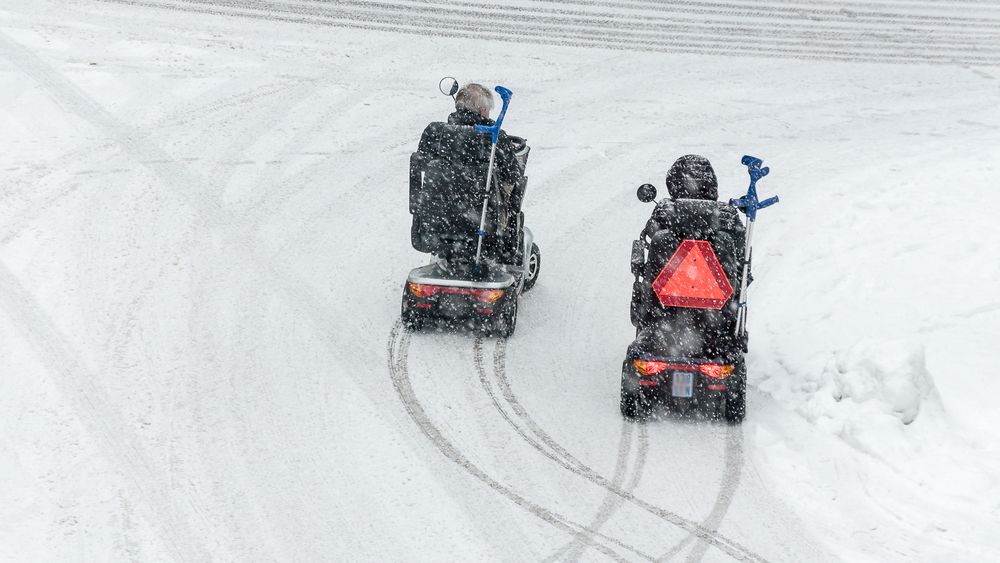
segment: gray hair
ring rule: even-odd
[[[494,106],[494,99],[491,91],[477,83],[469,83],[462,87],[457,93],[455,97],[455,104],[456,110],[467,110],[479,114],[489,115]]]

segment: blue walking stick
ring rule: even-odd
[[[770,173],[768,167],[761,168],[762,160],[752,156],[746,155],[741,158],[741,163],[747,167],[750,178],[750,183],[747,193],[743,198],[731,199],[729,203],[744,213],[748,220],[740,295],[740,299],[735,334],[739,336],[745,333],[745,329],[747,314],[747,298],[746,294],[751,253],[751,242],[757,211],[779,202],[779,198],[775,196],[759,201],[756,189],[756,182]]]
[[[495,91],[500,95],[503,105],[500,113],[496,121],[493,126],[476,125],[474,128],[476,133],[491,134],[492,145],[488,167],[488,171],[480,224],[478,232],[477,250],[475,260],[477,267],[480,263],[482,247],[485,235],[485,227],[487,207],[489,198],[495,159],[496,147],[499,137],[503,120],[513,93],[508,89],[502,86],[496,86]]]

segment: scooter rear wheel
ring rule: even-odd
[[[514,333],[516,326],[518,307],[518,300],[514,297],[500,313],[494,322],[494,326],[492,332],[495,336],[503,338],[510,338]]]
[[[401,310],[401,319],[405,328],[410,331],[418,331],[423,329],[425,322],[425,318],[409,306],[405,295],[404,294]]]
[[[523,287],[523,292],[529,291],[536,283],[540,269],[540,251],[538,245],[533,242],[529,254]]]
[[[624,390],[621,391],[620,404],[620,409],[623,416],[629,419],[640,420],[647,418],[651,414],[653,406],[651,401],[643,396],[642,393],[631,393]]]
[[[632,420],[647,418],[651,413],[653,409],[653,402],[643,393],[641,389],[631,391],[626,388],[627,368],[627,364],[623,364],[622,382],[620,394],[620,409],[623,416]]]
[[[724,409],[724,417],[726,421],[732,424],[740,424],[744,420],[746,412],[746,368],[745,359],[742,359],[738,362],[736,372],[729,385],[726,395]]]

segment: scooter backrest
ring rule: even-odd
[[[694,199],[675,199],[673,203],[673,213],[667,215],[668,219],[665,226],[677,236],[683,239],[707,239],[710,234],[718,231],[720,222],[719,217],[720,206],[717,201]]]
[[[436,122],[428,125],[423,132],[418,149],[411,157],[410,178],[410,212],[416,214],[426,211],[427,205],[439,207],[450,200],[481,199],[482,186],[485,182],[486,172],[489,155],[489,136],[475,133],[472,127]]]
[[[650,298],[649,302],[659,308],[663,308],[652,294],[652,283],[679,250],[684,241],[706,241],[710,246],[729,283],[735,291],[730,301],[734,301],[739,289],[745,236],[743,226],[734,209],[719,202],[707,200],[679,199],[669,202],[664,202],[658,210],[657,220],[661,228],[651,237],[648,258],[643,275]]]
[[[469,165],[481,163],[484,171],[489,158],[490,145],[489,136],[475,133],[473,127],[438,122],[427,125],[420,141],[418,151],[427,155],[432,160],[441,159],[455,161]]]

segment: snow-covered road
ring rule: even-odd
[[[934,3],[698,2],[517,2],[506,10],[480,2],[112,1],[0,1],[0,383],[0,560],[396,560],[979,561],[1000,559],[1000,414],[994,406],[992,351],[1000,335],[1000,226],[990,203],[1000,175],[1000,10],[987,2]],[[783,198],[760,222],[752,294],[749,412],[742,427],[664,417],[642,425],[623,422],[617,408],[620,364],[631,336],[629,246],[650,211],[633,197],[636,185],[661,181],[673,158],[693,151],[713,160],[725,198],[745,190],[744,152],[761,156],[773,171],[760,188]],[[515,93],[506,128],[532,143],[526,213],[544,255],[541,280],[522,303],[517,335],[505,341],[460,334],[408,334],[397,323],[401,282],[425,257],[410,249],[406,191],[408,158],[424,125],[451,110],[435,86],[443,75],[509,86]]]

